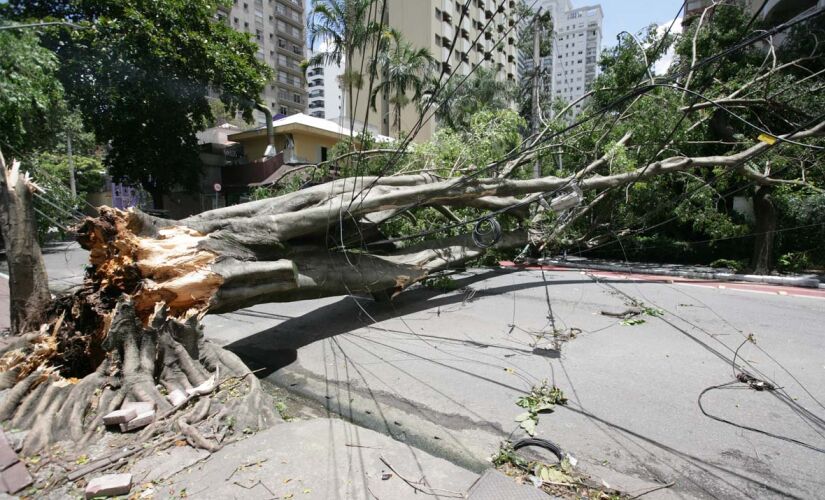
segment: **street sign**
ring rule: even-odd
[[[215,183],[213,186],[215,192],[220,192],[222,188],[222,187],[220,183]]]

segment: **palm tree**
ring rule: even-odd
[[[510,82],[499,80],[494,71],[478,66],[472,76],[465,81],[463,76],[456,75],[445,84],[438,94],[435,111],[435,117],[442,125],[455,129],[466,129],[469,125],[469,120],[472,115],[483,109],[503,109],[511,107],[516,99],[517,91],[515,85]],[[435,88],[435,82],[431,84]]]
[[[427,48],[416,48],[404,39],[399,31],[389,28],[382,33],[375,67],[380,68],[382,79],[373,92],[371,98],[372,109],[376,110],[376,99],[379,94],[386,96],[387,100],[394,108],[394,122],[398,137],[401,137],[401,110],[412,101],[420,100],[424,91],[428,75],[437,68],[438,62]],[[412,98],[408,95],[412,91]]]
[[[350,65],[341,77],[341,84],[348,88],[348,97],[350,124],[350,132],[354,127],[354,116],[353,89],[362,87],[363,75],[353,67],[353,57],[358,50],[367,45],[376,32],[376,24],[372,18],[375,14],[372,9],[377,0],[314,0],[308,16],[308,28],[310,48],[314,49],[317,42],[324,42],[324,49],[311,57],[302,65],[306,68],[334,64],[338,65],[345,64]]]

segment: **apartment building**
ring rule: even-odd
[[[598,68],[598,59],[601,52],[603,15],[601,7],[596,5],[574,8],[570,0],[539,0],[533,10],[550,13],[553,21],[553,42],[551,54],[540,61],[545,75],[541,83],[544,87],[543,94],[550,96],[553,101],[560,99],[566,103],[576,102],[589,91],[596,77]],[[520,58],[520,78],[529,80],[533,67],[532,53],[521,53]],[[572,107],[573,117],[581,110],[584,104],[584,99]],[[549,109],[551,102],[543,103],[543,109]],[[525,80],[522,84],[529,85]]]
[[[770,25],[776,25],[786,22],[807,11],[814,8],[820,9],[825,8],[825,0],[768,0],[763,7],[763,0],[738,0],[742,5],[752,13],[756,13],[761,8],[761,19]],[[704,9],[713,4],[713,0],[688,0],[683,18],[683,25],[689,24],[695,19],[700,16]]]
[[[468,74],[476,65],[495,71],[499,79],[515,80],[517,76],[517,35],[515,13],[517,0],[471,0],[467,9],[467,0],[388,0],[385,22],[402,33],[407,41],[418,47],[428,48],[440,64],[439,69],[448,75],[455,72],[455,79]],[[376,112],[370,108],[367,114],[369,100],[364,89],[352,97],[345,95],[345,100],[352,98],[355,103],[356,122],[362,123],[366,116],[369,128],[381,134],[397,136],[394,124],[394,110],[385,95],[377,99]],[[401,126],[402,134],[410,131],[418,120],[420,114],[416,103],[410,103],[401,112]],[[435,119],[429,119],[414,139],[420,141],[429,139],[435,130]],[[345,101],[343,112],[348,114],[348,106]],[[360,65],[360,58],[356,58],[355,65]],[[449,50],[456,39],[454,51]]]
[[[343,96],[340,78],[344,70],[344,64],[327,63],[327,64],[308,68],[306,76],[308,91],[308,115],[338,122],[343,113]],[[321,46],[321,51],[325,50]]]
[[[274,70],[275,79],[267,84],[261,96],[261,102],[270,108],[274,114],[290,115],[303,112],[307,109],[307,96],[303,73],[300,64],[304,57],[306,45],[304,31],[304,0],[235,0],[230,8],[221,7],[216,15],[237,31],[249,33],[256,42],[259,48],[256,57]],[[263,113],[255,111],[255,118],[258,123],[264,123]]]

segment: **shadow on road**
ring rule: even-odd
[[[493,269],[455,280],[456,292],[448,293],[422,288],[406,291],[391,302],[379,302],[359,297],[343,297],[339,301],[316,309],[299,317],[291,318],[273,327],[248,336],[225,347],[239,356],[251,369],[256,370],[259,377],[264,377],[296,360],[298,349],[311,343],[348,333],[373,324],[398,317],[429,310],[433,311],[483,296],[500,295],[545,286],[544,280],[475,290],[470,285],[492,278],[518,272],[518,270]],[[548,286],[556,285],[590,283],[589,278],[547,281]],[[634,280],[616,280],[622,283],[634,283]],[[524,349],[518,353],[529,354],[533,351]],[[475,342],[480,347],[492,347]],[[266,314],[255,311],[257,315]]]

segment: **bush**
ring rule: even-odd
[[[780,256],[777,262],[777,266],[780,271],[798,273],[810,268],[813,264],[807,252],[789,252]]]

